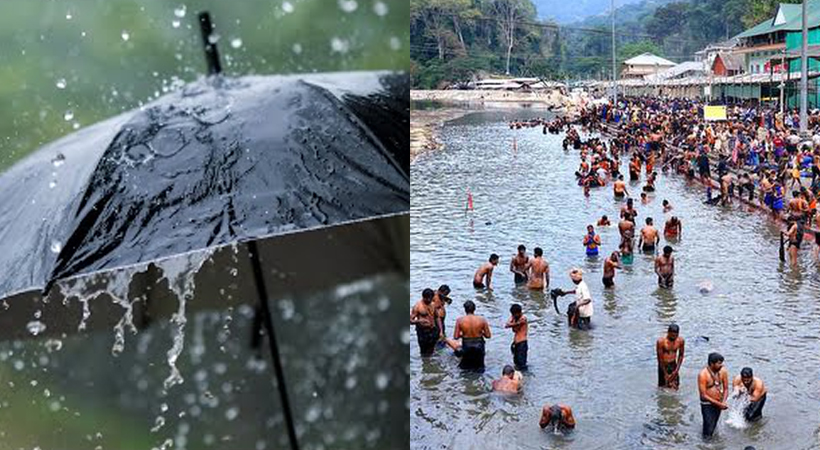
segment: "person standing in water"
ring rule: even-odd
[[[568,432],[574,429],[576,425],[576,422],[571,408],[566,405],[556,403],[552,405],[545,405],[542,409],[542,413],[539,421],[539,425],[543,430],[548,426],[552,425],[553,429],[562,432]]]
[[[527,339],[528,333],[528,324],[526,316],[523,315],[521,304],[513,304],[510,308],[511,316],[505,326],[505,328],[511,328],[514,333],[514,339],[511,345],[511,352],[513,356],[513,360],[516,370],[527,370],[527,365],[528,343]]]
[[[423,290],[422,297],[413,307],[410,314],[410,323],[416,327],[416,332],[421,356],[429,356],[433,354],[440,335],[436,323],[436,311],[433,303],[434,291],[428,288]]]
[[[749,404],[744,410],[744,416],[747,421],[754,422],[762,418],[762,410],[766,400],[767,393],[767,389],[761,379],[753,376],[752,368],[744,367],[741,372],[733,381],[733,390],[735,396],[748,395]]]
[[[635,221],[638,214],[634,207],[634,202],[632,198],[628,198],[625,206],[622,207],[620,211],[620,217],[635,224]]]
[[[447,344],[455,351],[455,355],[461,358],[459,365],[462,370],[484,371],[485,345],[485,339],[491,338],[491,333],[488,321],[483,317],[475,315],[475,303],[469,300],[464,303],[465,315],[457,318],[455,325],[454,338],[447,340]]]
[[[436,320],[439,333],[439,338],[442,343],[445,341],[446,333],[445,327],[446,311],[446,305],[451,304],[452,300],[448,297],[451,291],[448,285],[445,284],[440,286],[434,295],[432,304],[436,313]]]
[[[520,373],[514,370],[512,366],[506,365],[502,370],[502,374],[501,378],[497,380],[493,380],[492,385],[493,390],[498,392],[513,393],[520,393],[522,377]]]
[[[510,270],[514,275],[514,281],[516,285],[526,283],[527,281],[527,272],[530,263],[529,258],[526,254],[526,247],[523,245],[519,245],[517,254],[512,257],[510,264]]]
[[[601,243],[600,236],[596,235],[593,225],[587,225],[587,233],[583,239],[583,243],[586,248],[586,253],[587,257],[593,257],[597,256],[599,252],[598,248]]]
[[[657,229],[654,228],[653,223],[653,219],[650,217],[646,217],[646,225],[640,230],[639,246],[644,253],[654,253],[657,245],[660,240]]]
[[[710,353],[708,356],[707,366],[701,370],[698,376],[698,386],[700,398],[700,403],[703,422],[703,427],[702,432],[704,437],[711,437],[714,433],[722,410],[729,408],[726,402],[728,391],[728,372],[723,364],[724,360],[723,356],[718,353]]]
[[[588,287],[583,278],[583,271],[579,268],[575,268],[570,271],[570,278],[576,286],[575,290],[562,292],[565,294],[576,294],[576,301],[574,302],[575,312],[577,315],[577,325],[578,329],[589,329],[591,324],[591,318],[593,314],[593,305],[591,295]],[[572,316],[569,321],[572,322]]]
[[[658,387],[667,387],[676,390],[679,388],[679,371],[684,360],[685,342],[683,338],[679,336],[679,327],[675,324],[670,324],[667,330],[666,336],[659,338],[656,343],[656,349],[658,365]]]
[[[605,288],[609,288],[614,287],[614,283],[615,269],[622,269],[619,259],[619,253],[615,251],[604,261],[603,268],[603,275],[602,282]]]
[[[663,254],[659,256],[655,259],[655,272],[658,277],[658,284],[661,288],[670,289],[672,288],[674,279],[674,259],[672,255],[673,250],[671,246],[668,245],[663,248]]]
[[[629,195],[627,189],[626,184],[623,180],[623,175],[618,175],[617,180],[613,184],[613,192],[615,200],[622,200],[627,195]]]
[[[791,264],[796,265],[798,261],[798,251],[800,248],[804,235],[804,230],[801,222],[794,220],[788,221],[787,230],[785,234],[788,239],[788,251]]]
[[[619,248],[620,256],[620,262],[624,264],[632,264],[634,259],[633,248],[633,239],[631,235],[623,238],[621,244]]]
[[[527,285],[529,289],[536,290],[543,290],[547,288],[549,284],[549,265],[543,257],[543,250],[537,246],[534,250],[534,257],[529,266],[528,282]]]
[[[492,290],[492,274],[499,261],[499,256],[493,253],[490,256],[488,261],[480,266],[476,271],[474,275],[473,284],[474,288],[478,289],[482,289],[486,287],[487,290]]]
[[[664,238],[669,239],[679,238],[681,234],[682,230],[682,224],[680,220],[676,216],[672,216],[669,220],[667,220],[664,226]]]

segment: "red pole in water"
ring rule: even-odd
[[[468,189],[467,194],[467,205],[466,210],[470,210],[470,211],[474,210],[473,205],[473,198],[471,193]]]

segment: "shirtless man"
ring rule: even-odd
[[[626,219],[622,219],[618,224],[618,228],[622,241],[627,237],[634,237],[635,226],[633,222]]]
[[[410,314],[410,324],[415,325],[420,352],[422,356],[429,356],[433,354],[437,342],[440,334],[436,325],[436,311],[432,303],[434,295],[434,291],[428,288],[423,290],[422,297],[413,307]]]
[[[527,281],[527,272],[530,262],[529,258],[526,254],[526,247],[523,245],[518,245],[518,253],[512,257],[510,264],[510,271],[514,273],[514,280],[516,285],[528,282]]]
[[[762,416],[762,410],[766,400],[767,389],[761,379],[753,376],[752,368],[746,367],[741,370],[741,374],[733,379],[733,396],[748,395],[749,400],[749,404],[744,410],[744,416],[747,421],[752,422],[759,420]]]
[[[703,437],[712,437],[722,411],[728,408],[726,401],[728,394],[728,371],[723,365],[724,360],[723,356],[717,353],[710,353],[708,356],[708,362],[707,366],[701,370],[698,376],[698,386],[700,398],[701,411],[703,420]]]
[[[634,224],[636,218],[638,214],[633,205],[633,199],[628,197],[626,205],[621,208],[620,213],[620,217],[629,221]]]
[[[658,339],[656,343],[656,349],[658,365],[658,387],[666,387],[677,390],[680,382],[679,373],[684,358],[685,342],[683,338],[679,336],[679,328],[677,324],[671,324],[668,328],[666,336]]]
[[[552,424],[553,430],[564,432],[572,431],[575,428],[576,422],[570,407],[566,405],[558,404],[551,405],[547,404],[542,409],[542,414],[538,425],[543,429]]]
[[[676,216],[672,216],[669,220],[666,221],[664,228],[664,235],[667,239],[680,237],[682,230],[682,224],[680,220]]]
[[[607,216],[608,215],[602,215],[602,216],[598,221],[596,226],[607,227],[611,226],[611,223]]]
[[[451,304],[452,300],[448,297],[451,291],[448,285],[441,285],[435,293],[433,299],[432,304],[436,313],[436,322],[439,332],[439,341],[444,343],[446,335],[445,325],[446,311],[446,305]]]
[[[485,345],[484,340],[491,338],[491,334],[488,322],[484,317],[475,315],[475,305],[473,301],[468,300],[464,304],[465,315],[456,319],[454,335],[453,339],[447,339],[447,344],[455,351],[455,355],[461,357],[459,367],[464,370],[483,371],[484,367]]]
[[[527,364],[528,342],[527,340],[528,330],[528,324],[526,316],[523,315],[521,305],[517,304],[513,304],[510,308],[511,316],[505,326],[505,328],[511,328],[514,333],[514,339],[511,348],[514,363],[516,370],[527,370]]]
[[[493,391],[509,393],[518,393],[521,388],[521,380],[522,378],[520,373],[514,370],[512,366],[506,365],[503,369],[501,378],[492,382]]]
[[[627,189],[626,184],[623,180],[623,175],[619,175],[617,179],[613,184],[613,188],[614,198],[617,200],[621,200],[627,195],[629,195]]]
[[[543,252],[541,248],[537,247],[534,250],[534,257],[529,266],[529,270],[527,288],[534,290],[545,290],[549,285],[549,265],[543,257]]]
[[[639,245],[644,253],[654,253],[657,245],[660,240],[658,232],[654,227],[652,218],[648,217],[646,220],[646,224],[640,231]]]
[[[791,264],[796,265],[798,261],[798,251],[802,243],[804,235],[804,230],[802,224],[798,221],[792,220],[788,222],[785,234],[788,239],[788,251]]]
[[[609,288],[614,287],[614,283],[615,269],[622,269],[622,267],[619,260],[620,258],[619,252],[615,251],[616,252],[612,252],[611,256],[604,261],[603,268],[603,276],[602,281],[605,288]]]
[[[477,269],[474,275],[473,284],[474,288],[478,289],[482,289],[486,287],[487,290],[492,290],[492,286],[491,284],[493,271],[499,261],[499,256],[494,253],[490,255],[488,262],[484,263]]]
[[[659,256],[655,259],[655,265],[654,270],[658,277],[658,283],[661,288],[671,289],[673,285],[674,275],[674,259],[672,255],[673,248],[668,245],[663,248],[663,254]]]
[[[666,213],[672,210],[673,208],[669,201],[666,199],[665,198],[662,202],[663,210],[664,213]]]
[[[795,190],[792,193],[793,198],[788,202],[789,219],[802,222],[806,214],[809,210],[808,202],[805,199],[799,192]]]

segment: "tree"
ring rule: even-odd
[[[493,9],[496,14],[506,47],[506,67],[505,74],[510,75],[510,63],[512,51],[516,41],[517,24],[527,16],[528,10],[534,13],[534,7],[530,0],[495,0],[493,3]]]

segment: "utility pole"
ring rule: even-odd
[[[808,39],[806,5],[808,0],[802,0],[802,36],[801,59],[801,81],[800,104],[800,133],[801,137],[806,138],[808,133],[807,126],[807,101],[808,79]]]
[[[612,79],[613,105],[617,105],[617,73],[616,50],[615,20],[615,0],[611,0],[611,13],[612,41]]]

